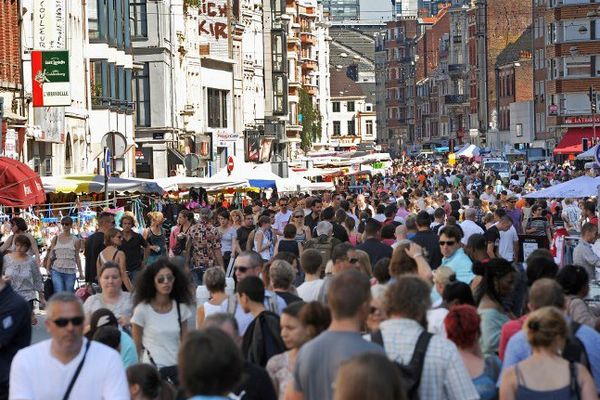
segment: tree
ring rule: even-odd
[[[299,104],[299,114],[301,117],[302,132],[301,133],[301,147],[306,152],[310,150],[313,142],[321,138],[321,129],[322,125],[321,120],[321,116],[318,110],[313,103],[312,97],[303,88],[300,89]]]

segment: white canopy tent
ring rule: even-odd
[[[576,159],[581,160],[590,160],[595,158],[596,151],[599,145],[598,144],[590,148],[586,151],[576,156]]]
[[[480,155],[480,148],[472,144],[468,144],[463,147],[454,154],[457,158],[459,157],[472,158],[476,157]]]
[[[525,195],[524,198],[531,198],[535,199],[540,198],[580,198],[597,196],[598,192],[598,186],[600,186],[600,177],[581,176],[565,182]]]
[[[184,190],[195,187],[201,187],[208,191],[217,191],[227,189],[236,189],[247,188],[250,186],[247,180],[227,177],[221,178],[209,177],[211,178],[205,178],[181,176],[172,176],[174,177],[160,178],[155,180],[157,184],[167,191],[174,190]]]

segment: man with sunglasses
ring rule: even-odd
[[[259,277],[263,266],[263,261],[259,254],[254,251],[246,251],[239,254],[234,262],[235,277],[238,284],[245,278],[250,276]],[[222,303],[223,311],[234,316],[238,323],[239,327],[240,335],[244,335],[253,318],[252,314],[243,310],[239,303],[239,298],[235,295],[230,295],[227,300]],[[284,299],[272,292],[265,289],[264,304],[266,309],[275,313],[280,314],[287,305]]]
[[[459,230],[453,226],[446,226],[441,229],[439,242],[440,250],[443,256],[441,264],[450,268],[455,272],[457,280],[470,284],[474,277],[472,270],[472,261],[464,251],[461,245],[461,235]]]
[[[99,254],[105,249],[104,240],[104,233],[115,226],[115,218],[113,214],[108,212],[102,212],[98,218],[98,227],[96,232],[87,238],[85,242],[85,249],[84,251],[86,264],[85,267],[85,281],[88,283],[92,283],[97,282],[97,274],[96,265]]]
[[[73,293],[61,292],[54,295],[48,303],[46,325],[51,338],[26,348],[18,352],[13,361],[10,376],[10,399],[58,399],[67,398],[71,399],[102,400],[109,399],[114,400],[129,399],[129,392],[123,364],[118,352],[98,342],[91,342],[83,337],[84,314],[81,301]]]
[[[290,222],[292,215],[292,211],[288,209],[288,200],[285,198],[281,198],[278,203],[281,210],[275,214],[275,217],[273,227],[278,236],[283,236],[283,231],[285,226]]]

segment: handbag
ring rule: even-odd
[[[49,276],[43,281],[44,299],[47,301],[51,298],[54,293],[54,288],[52,280],[50,276]]]
[[[86,346],[85,351],[83,357],[78,366],[73,377],[72,378],[62,399],[63,400],[68,400],[71,392],[76,381],[80,373],[86,358],[87,354],[88,351],[91,344],[91,340],[88,340]]]
[[[154,360],[151,355],[150,351],[147,349],[145,349],[147,353],[149,359],[152,365],[156,367],[162,379],[175,386],[179,385],[178,369],[177,365],[168,366],[159,368]],[[182,326],[180,310],[180,306],[178,302],[176,302],[177,311],[179,328],[180,332],[180,342],[182,337]]]

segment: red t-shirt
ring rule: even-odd
[[[521,330],[526,319],[528,315],[524,315],[518,319],[507,322],[502,326],[500,339],[499,346],[499,358],[504,361],[504,356],[508,342],[510,338]]]
[[[590,223],[594,224],[594,225],[598,226],[598,218],[599,217],[595,216],[594,217],[590,219]]]

